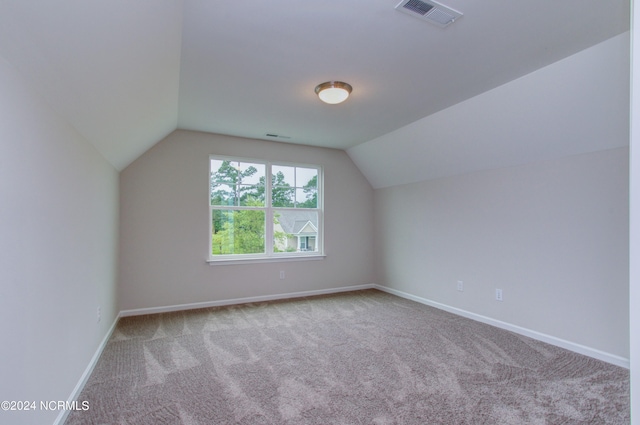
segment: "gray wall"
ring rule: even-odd
[[[5,59],[0,58],[0,225],[2,229],[0,240],[0,323],[3,339],[0,351],[0,400],[24,400],[43,401],[68,399],[116,316],[116,277],[118,210],[118,174],[87,141],[55,113]],[[60,412],[39,410],[34,412],[0,412],[1,422],[16,424],[52,423]],[[102,321],[97,323],[97,307],[102,308]]]
[[[375,189],[485,170],[628,146],[629,140],[629,33],[624,33],[498,87],[433,114],[372,140],[348,149],[348,153]]]
[[[640,425],[640,33],[637,29],[640,25],[640,7],[632,7],[632,28],[632,71],[631,134],[630,183],[630,211],[631,215],[630,234],[630,329],[631,339],[630,343],[631,379],[631,399],[632,425]]]
[[[376,256],[380,283],[441,304],[565,341],[613,356],[622,364],[629,356],[629,235],[628,152],[629,130],[629,33],[625,33],[487,92],[347,151],[375,188]],[[496,287],[504,290],[504,302],[494,300]],[[463,280],[465,292],[456,291],[456,281]]]
[[[430,300],[625,358],[629,357],[628,268],[628,148],[611,150],[520,166],[375,190],[375,224],[379,237],[376,241],[378,275],[381,284]],[[495,301],[495,288],[503,289],[504,302]],[[457,280],[464,281],[464,292],[456,291]]]
[[[238,138],[190,131],[178,130],[160,142],[120,173],[121,203],[119,301],[121,310],[157,307],[318,290],[373,283],[373,190],[344,151]],[[325,176],[325,249],[327,257],[323,260],[211,266],[206,263],[208,247],[208,178],[209,154],[215,154],[323,165]],[[279,279],[279,270],[284,270],[286,279]]]

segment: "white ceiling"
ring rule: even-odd
[[[267,133],[291,137],[280,141],[346,149],[388,133],[629,30],[629,1],[565,0],[511,1],[497,0],[444,0],[444,4],[465,13],[461,19],[443,29],[394,10],[399,0],[244,1],[178,0],[0,0],[0,55],[14,65],[52,107],[92,143],[117,169],[122,169],[171,131],[181,128],[270,140]],[[322,105],[313,92],[315,85],[328,80],[344,80],[354,87],[352,97],[342,105]]]

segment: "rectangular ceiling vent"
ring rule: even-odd
[[[265,136],[272,138],[287,139],[291,139],[291,137],[289,136],[282,135],[271,133],[266,133]]]
[[[403,0],[394,8],[397,10],[415,17],[435,24],[441,27],[446,27],[462,16],[462,13],[433,1],[417,0]]]

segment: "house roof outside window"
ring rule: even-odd
[[[317,234],[318,219],[317,212],[313,211],[297,210],[277,210],[278,215],[277,219],[285,233],[296,235],[313,235]]]

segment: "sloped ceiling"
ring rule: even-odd
[[[452,0],[444,2],[465,15],[446,29],[440,28],[393,10],[399,0],[324,0],[316,3],[287,0],[214,1],[206,0],[55,0],[0,0],[0,54],[26,77],[52,107],[90,141],[118,169],[122,169],[175,128],[180,128],[272,140],[267,133],[280,135],[279,141],[346,149],[377,138],[622,33],[629,29],[629,4],[625,1],[576,0],[523,2]],[[315,85],[328,80],[342,80],[354,85],[353,95],[345,104],[330,106],[320,103],[313,91]]]
[[[628,33],[624,33],[503,85],[428,116],[387,134],[348,149],[349,155],[374,188],[379,188],[419,182],[481,171],[514,166],[628,146],[630,114],[629,52],[630,48]]]
[[[116,168],[121,169],[158,141],[176,128],[179,83],[182,6],[180,2],[149,0],[109,0],[87,1],[65,0],[48,1],[28,0],[6,1],[0,2],[0,54],[17,68],[54,109],[65,118],[99,150]]]

